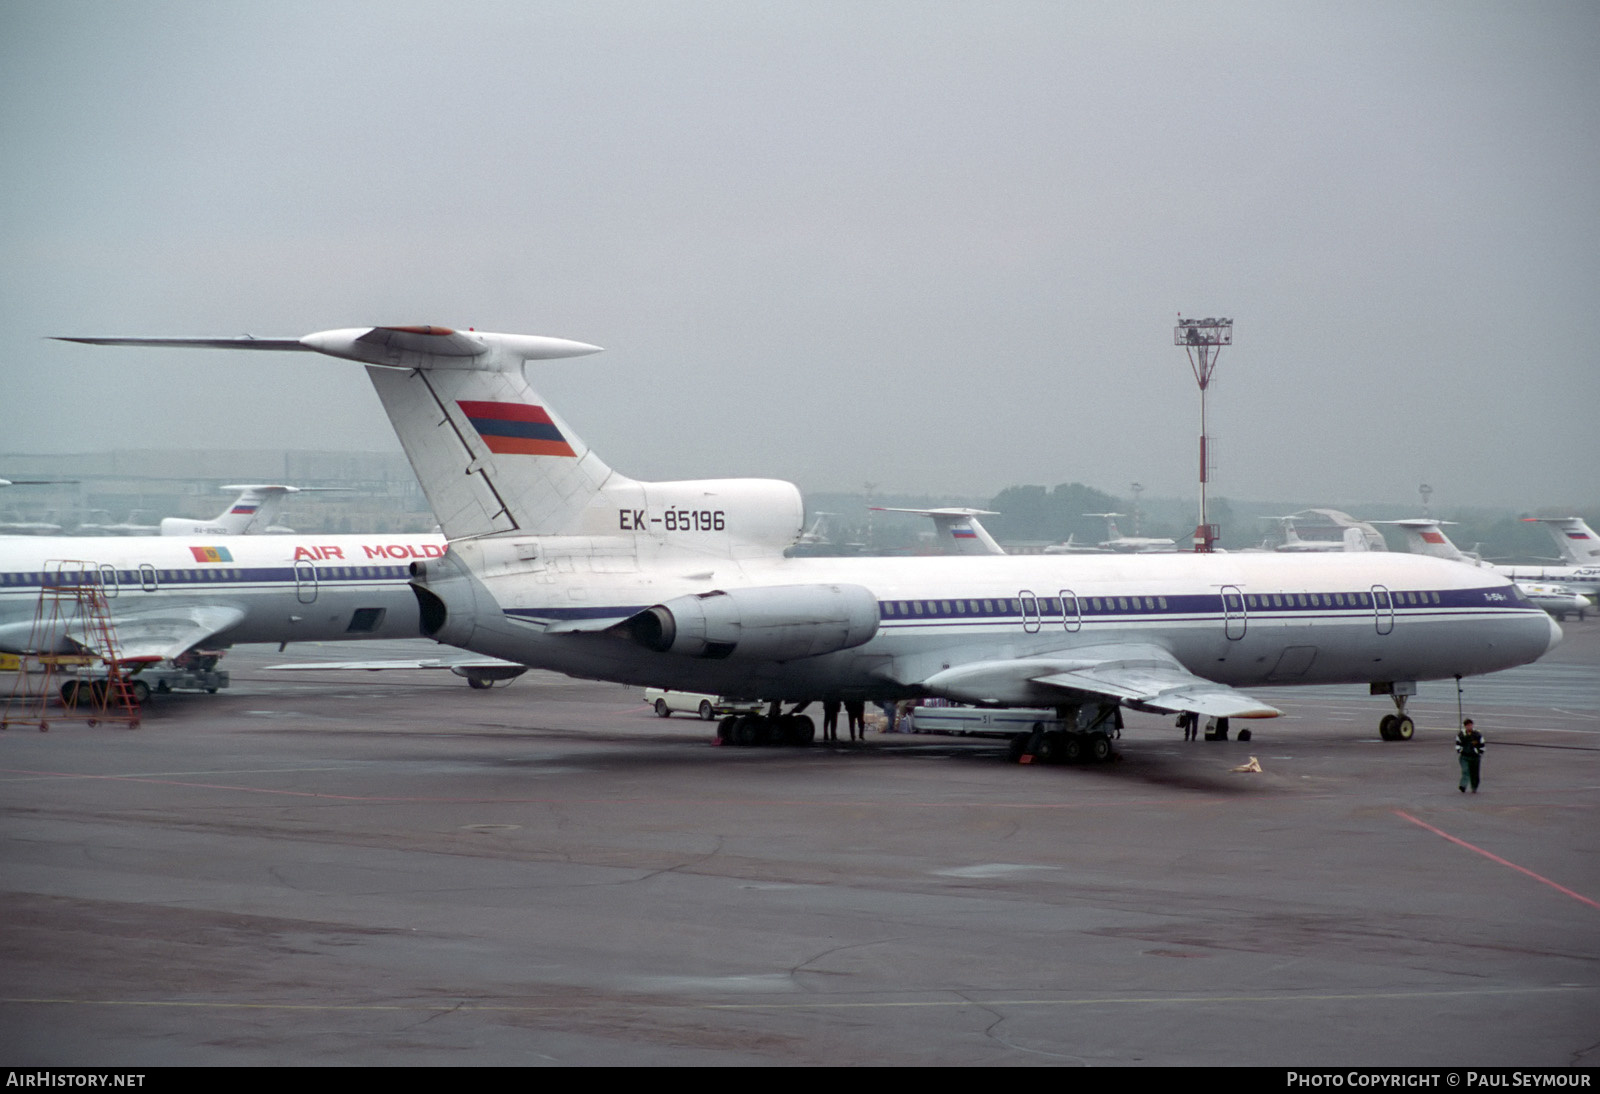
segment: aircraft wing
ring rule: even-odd
[[[981,662],[948,668],[922,681],[925,686],[944,696],[966,702],[1017,705],[1046,705],[1086,696],[1108,698],[1155,710],[1172,712],[1191,711],[1213,717],[1262,718],[1279,716],[1281,711],[1234,689],[1196,675],[1181,665],[1171,653],[1157,645],[1131,642],[1097,645],[1034,658]]]
[[[154,661],[171,659],[237,625],[246,615],[243,608],[202,604],[112,613],[112,624],[122,660]],[[80,624],[76,624],[66,632],[72,640],[102,656],[108,653],[99,639]]]

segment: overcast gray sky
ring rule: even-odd
[[[608,352],[535,368],[533,383],[617,469],[641,478],[768,474],[820,489],[946,490],[986,495],[1012,483],[1082,481],[1120,495],[1137,479],[1155,495],[1193,491],[1198,392],[1171,330],[1177,313],[1237,320],[1211,399],[1220,493],[1240,498],[1407,499],[1427,480],[1437,506],[1594,504],[1600,363],[1593,327],[1600,263],[1600,6],[1593,3],[1240,3],[906,2],[188,3],[0,1],[0,371],[0,451],[61,452],[134,446],[398,448],[358,366],[311,356],[96,349],[42,341],[47,334],[294,336],[330,327],[419,322],[580,338]]]

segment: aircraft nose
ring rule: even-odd
[[[1564,639],[1564,632],[1560,626],[1553,617],[1546,616],[1549,626],[1549,635],[1548,644],[1545,652],[1548,652],[1556,647]]]

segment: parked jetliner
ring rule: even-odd
[[[1361,529],[1356,527],[1345,527],[1341,540],[1308,540],[1300,537],[1295,524],[1295,517],[1277,517],[1283,527],[1284,542],[1272,549],[1281,553],[1311,553],[1364,552],[1370,548]]]
[[[1116,524],[1116,519],[1126,515],[1119,513],[1085,513],[1084,516],[1099,517],[1107,521],[1108,538],[1097,545],[1103,550],[1131,553],[1143,553],[1172,552],[1178,550],[1175,541],[1170,538],[1136,537],[1121,535]]]
[[[1560,639],[1560,628],[1505,579],[1471,567],[1413,555],[1210,555],[785,558],[781,552],[800,534],[803,509],[795,486],[770,480],[635,481],[615,472],[526,384],[525,361],[593,353],[598,347],[558,339],[423,327],[371,327],[322,332],[297,339],[73,339],[95,343],[311,351],[364,363],[450,544],[443,557],[418,559],[410,568],[423,631],[438,640],[491,656],[587,678],[771,700],[769,719],[723,725],[737,739],[805,740],[809,723],[797,706],[824,698],[896,699],[931,695],[990,706],[1055,706],[1065,715],[1117,706],[1225,717],[1271,717],[1280,712],[1238,689],[1267,684],[1365,683],[1394,697],[1401,713],[1385,718],[1384,735],[1410,736],[1403,700],[1413,681],[1490,672],[1535,660]]]
[[[84,648],[103,656],[109,653],[77,605],[54,589],[93,585],[103,593],[122,660],[136,662],[168,661],[197,646],[418,637],[418,604],[407,583],[410,562],[441,558],[446,551],[442,537],[418,535],[329,535],[316,537],[242,536],[198,540],[167,536],[99,538],[55,537],[0,537],[0,649],[9,652],[69,652]],[[473,682],[507,678],[507,667],[482,659],[448,665]]]
[[[158,533],[165,536],[202,536],[260,534],[272,533],[286,495],[301,492],[298,487],[272,484],[221,486],[225,490],[241,491],[235,501],[219,515],[209,520],[173,517],[162,518]],[[292,530],[285,529],[282,534],[292,534]]]
[[[1466,563],[1504,573],[1507,568],[1493,566],[1475,555],[1462,552],[1441,529],[1443,525],[1453,523],[1429,518],[1411,518],[1398,520],[1370,522],[1376,524],[1388,524],[1398,526],[1406,538],[1408,550],[1414,553]],[[1592,605],[1588,600],[1571,589],[1559,584],[1516,579],[1516,583],[1529,600],[1559,620],[1564,620],[1568,614],[1575,613],[1581,622]]]
[[[101,521],[79,522],[74,531],[74,536],[138,536],[160,534],[159,526],[142,523],[138,520],[147,510],[136,509],[131,511],[126,520],[119,522],[113,522],[109,520],[110,513],[105,510],[95,510],[90,515],[108,518]]]

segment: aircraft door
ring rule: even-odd
[[[1040,629],[1042,618],[1037,597],[1031,590],[1019,590],[1023,629],[1027,633],[1037,633]]]
[[[1076,632],[1081,628],[1082,620],[1078,600],[1074,592],[1069,589],[1063,589],[1059,591],[1062,614],[1062,621],[1064,629],[1068,632]]]
[[[104,594],[108,599],[116,597],[119,590],[118,576],[115,567],[103,563],[99,568],[100,572],[100,583]]]
[[[1226,637],[1230,640],[1238,640],[1243,638],[1246,632],[1247,622],[1245,599],[1240,589],[1235,586],[1227,585],[1221,587],[1221,593]]]
[[[145,592],[155,592],[158,588],[157,573],[153,565],[148,563],[139,565],[139,571],[141,587]]]
[[[311,562],[302,560],[295,563],[295,574],[297,599],[300,603],[309,604],[316,601],[318,588],[316,567]]]
[[[1373,585],[1371,589],[1373,601],[1375,623],[1377,633],[1381,635],[1389,634],[1392,630],[1394,625],[1394,617],[1393,604],[1390,592],[1386,587],[1379,585]]]

